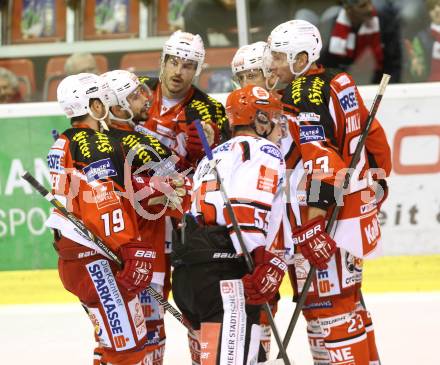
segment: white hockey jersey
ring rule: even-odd
[[[246,246],[250,253],[257,246],[269,246],[275,238],[281,224],[283,206],[282,185],[285,174],[285,164],[281,153],[277,146],[268,140],[257,137],[244,135],[235,137],[213,149],[213,157],[216,162],[218,172],[234,211]],[[194,175],[193,191],[191,211],[193,215],[201,217],[206,225],[220,225],[227,226],[236,252],[241,253],[240,245],[223,201],[215,173],[206,156],[198,165]]]

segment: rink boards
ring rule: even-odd
[[[389,256],[365,262],[363,292],[370,293],[411,292],[428,292],[435,291],[440,292],[440,255],[418,256]],[[7,304],[68,303],[77,302],[77,298],[63,289],[56,270],[30,270],[25,271],[8,271],[0,272],[0,305]],[[288,298],[292,296],[292,290],[287,275],[281,287],[281,296]]]
[[[379,110],[378,115],[386,131],[393,152],[393,172],[389,180],[390,188],[390,195],[383,207],[382,228],[386,255],[403,255],[440,254],[440,242],[437,236],[440,228],[440,195],[437,185],[440,169],[440,116],[438,112],[440,103],[440,83],[432,84],[389,85]],[[3,137],[2,148],[0,152],[0,270],[56,269],[56,256],[51,245],[51,233],[42,225],[49,212],[49,205],[19,178],[25,168],[35,175],[37,179],[48,187],[49,183],[45,156],[52,143],[51,130],[55,128],[60,132],[69,126],[56,103],[34,103],[30,104],[0,105],[0,133]],[[367,86],[359,89],[369,107],[376,91],[376,86]],[[220,100],[224,102],[226,95],[214,95]]]

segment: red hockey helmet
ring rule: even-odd
[[[249,85],[245,87],[231,92],[226,101],[226,112],[231,127],[242,125],[245,126],[253,126],[257,119],[261,122],[268,121],[266,122],[278,123],[282,110],[282,103],[278,98],[261,87],[253,85]]]

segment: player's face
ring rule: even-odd
[[[438,4],[436,4],[429,12],[430,17],[433,23],[437,25],[440,25],[440,3]]]
[[[127,100],[130,106],[131,110],[133,114],[133,121],[137,122],[146,120],[148,117],[148,112],[151,106],[152,101],[152,97],[151,90],[146,86],[141,84],[131,93],[127,96]]]
[[[280,142],[283,137],[283,132],[280,124],[281,116],[281,112],[273,112],[269,114],[263,111],[258,111],[256,115],[255,124],[256,131],[259,135],[263,135],[269,133],[266,138],[275,144],[280,146]]]
[[[371,0],[358,0],[355,4],[346,6],[346,9],[349,17],[354,24],[361,24],[366,21],[372,18],[373,14],[373,6]]]
[[[287,60],[287,54],[280,52],[272,52],[272,61],[271,65],[272,73],[277,76],[280,82],[286,84],[291,82],[295,78],[291,71],[289,64]]]
[[[248,85],[253,85],[258,86],[264,88],[266,88],[266,81],[264,76],[262,70],[258,69],[250,69],[252,70],[247,70],[239,72],[236,75],[237,80],[242,88]]]
[[[281,140],[283,137],[283,133],[280,124],[276,123],[272,131],[268,137],[266,138],[278,146],[280,146]]]
[[[74,66],[74,73],[89,73],[98,74],[97,66],[95,61],[93,57],[85,57],[85,58],[77,60]]]
[[[234,0],[221,0],[221,2],[226,9],[231,10],[235,9],[236,4],[235,6],[236,1]]]
[[[0,79],[0,103],[7,103],[11,102],[13,98],[15,93],[13,88],[7,79],[1,78]]]
[[[186,60],[173,56],[169,56],[166,61],[162,73],[162,86],[165,96],[172,97],[183,97],[190,88],[197,69],[197,62],[190,60]]]

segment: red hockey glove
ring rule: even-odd
[[[119,284],[125,287],[129,291],[135,294],[138,294],[149,286],[153,275],[153,266],[156,256],[155,250],[140,243],[131,243],[123,245],[120,249],[120,254],[123,264],[123,269],[117,273],[116,278]]]
[[[287,268],[285,262],[272,253],[268,251],[263,247],[258,247],[253,252],[255,267],[254,271],[250,274],[245,275],[242,279],[246,298],[246,303],[252,305],[260,305],[269,301],[275,296],[278,291]]]
[[[325,222],[323,218],[318,217],[308,222],[299,228],[294,230],[292,236],[294,244],[299,244],[303,256],[309,261],[311,265],[315,266],[317,269],[322,270],[327,268],[327,263],[335,252],[337,248],[336,243],[325,231]]]
[[[197,131],[196,127],[195,122],[188,125],[186,132],[187,136],[186,147],[188,154],[188,158],[192,160],[197,160],[203,157],[205,153],[204,152],[202,143]],[[209,146],[211,147],[218,143],[219,139],[219,132],[218,128],[214,123],[208,122],[201,122],[202,126],[208,142]]]

